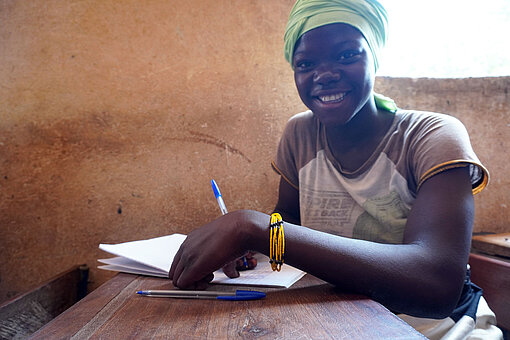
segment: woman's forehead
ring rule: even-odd
[[[342,43],[352,41],[356,42],[358,41],[365,42],[365,38],[358,29],[350,25],[342,23],[335,23],[318,27],[304,33],[298,40],[295,47],[295,54],[310,47],[324,47],[341,44]]]

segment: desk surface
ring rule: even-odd
[[[53,320],[33,335],[33,339],[87,338],[119,339],[132,338],[211,339],[257,338],[263,339],[424,339],[424,337],[380,304],[363,296],[342,293],[331,285],[308,274],[289,289],[259,288],[255,289],[268,293],[264,300],[246,301],[196,300],[182,299],[155,298],[139,296],[134,292],[144,289],[173,289],[172,283],[168,280],[120,273]],[[234,286],[216,285],[211,290],[235,290]]]

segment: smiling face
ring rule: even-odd
[[[318,118],[321,122],[327,125],[345,125],[358,113],[363,112],[369,115],[376,113],[372,92],[375,78],[375,69],[369,46],[362,34],[355,28],[349,25],[341,24],[330,24],[313,29],[303,34],[297,42],[293,58],[293,62],[295,82],[300,96],[303,102]]]

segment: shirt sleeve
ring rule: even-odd
[[[456,118],[448,115],[440,114],[433,114],[427,119],[423,120],[418,129],[412,144],[412,165],[415,171],[418,188],[428,179],[437,174],[452,168],[461,167],[469,167],[471,179],[473,194],[480,192],[488,184],[489,176],[487,169],[483,166],[473,150],[468,133],[464,125]]]
[[[310,110],[305,112],[299,113],[290,118],[286,125],[278,146],[275,159],[272,163],[273,169],[285,179],[290,185],[299,190],[299,172],[302,167],[315,157],[317,145],[318,122]]]
[[[299,190],[299,184],[298,171],[294,155],[296,146],[293,136],[295,135],[295,120],[290,119],[286,125],[278,146],[275,159],[272,163],[272,168],[286,181],[295,188]]]

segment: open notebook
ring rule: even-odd
[[[150,239],[114,244],[100,244],[99,248],[104,251],[117,256],[112,258],[100,259],[97,261],[104,263],[97,268],[109,270],[144,275],[162,277],[167,277],[173,259],[181,244],[185,239],[187,235],[177,234],[164,236]],[[280,272],[272,271],[271,267],[266,256],[261,254],[257,254],[258,266],[253,270],[242,271],[240,277],[232,279],[227,277],[221,270],[214,272],[214,279],[211,283],[222,284],[247,285],[253,286],[289,287],[304,276],[305,272],[287,265],[283,265]]]

